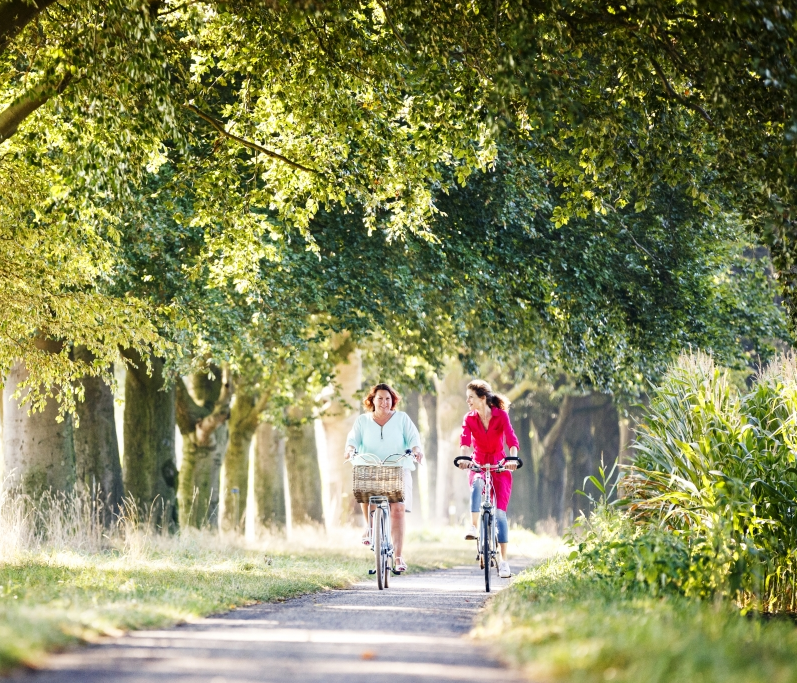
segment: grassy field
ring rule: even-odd
[[[492,602],[475,635],[493,640],[510,662],[523,668],[531,680],[588,683],[611,681],[619,683],[784,683],[797,681],[797,629],[790,619],[767,621],[745,617],[727,603],[712,604],[675,596],[656,598],[644,592],[621,592],[613,583],[574,573],[568,560],[556,559],[524,573]]]
[[[359,529],[341,529],[329,535],[317,529],[295,529],[292,542],[276,534],[248,543],[240,536],[221,537],[216,533],[188,530],[173,537],[132,531],[117,539],[86,539],[86,533],[50,540],[33,550],[22,547],[0,547],[4,561],[0,562],[0,671],[21,664],[35,665],[47,651],[131,629],[168,626],[255,602],[280,600],[320,590],[343,587],[367,578],[373,554],[359,543]],[[405,554],[413,572],[473,562],[472,544],[463,542],[460,529],[442,528],[409,532]],[[555,544],[518,530],[515,534],[525,551],[543,555]]]

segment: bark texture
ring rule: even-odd
[[[62,93],[71,81],[71,75],[68,75],[56,84],[46,83],[36,86],[8,105],[4,110],[0,111],[0,143],[13,136],[21,123],[40,107],[53,97]]]
[[[327,446],[329,486],[329,499],[327,508],[333,524],[347,524],[360,518],[359,508],[353,498],[352,481],[352,467],[343,458],[347,436],[359,414],[361,403],[354,395],[362,387],[362,353],[352,346],[347,338],[335,340],[339,354],[344,355],[344,360],[336,365],[335,378],[339,388],[339,395],[334,397],[330,405],[321,417]]]
[[[419,424],[420,402],[420,394],[416,391],[409,391],[404,398],[405,402],[403,408],[417,429]],[[422,507],[420,498],[421,494],[419,479],[419,465],[416,463],[416,469],[412,471],[413,489],[413,497],[411,510],[420,517]]]
[[[617,409],[609,396],[597,393],[580,396],[567,396],[557,403],[546,391],[535,390],[526,394],[513,405],[512,416],[520,443],[519,451],[525,466],[514,475],[513,492],[509,512],[513,519],[525,526],[553,534],[562,532],[580,512],[588,510],[589,500],[574,492],[584,487],[584,477],[596,475],[602,456],[609,467],[618,456],[620,447],[620,433]]]
[[[175,388],[173,384],[166,389],[163,359],[151,358],[152,372],[148,375],[146,363],[136,352],[126,351],[124,355],[131,361],[127,368],[125,388],[123,480],[127,494],[133,498],[139,507],[139,514],[149,519],[157,526],[163,528],[174,528],[177,524],[176,496],[178,473],[175,460]]]
[[[314,424],[312,420],[300,420],[301,416],[294,413],[286,430],[286,440],[285,458],[291,506],[292,524],[299,524],[311,522],[323,523],[323,508],[321,496],[321,480],[316,445]]]
[[[229,417],[232,387],[228,369],[215,367],[208,372],[197,373],[192,376],[190,391],[181,377],[176,384],[176,420],[183,438],[183,450],[179,482],[179,507],[181,524],[198,527],[218,525],[221,486],[220,473],[229,441],[229,431],[226,423]]]
[[[2,54],[11,42],[20,32],[55,0],[38,0],[34,2],[27,0],[5,0],[0,3],[0,54]]]
[[[28,414],[27,406],[20,407],[17,400],[11,397],[18,385],[28,377],[28,371],[22,363],[16,363],[9,372],[3,391],[4,414],[3,435],[3,447],[7,485],[19,487],[22,492],[37,498],[47,491],[70,493],[75,487],[75,459],[71,416],[66,416],[61,422],[57,421],[58,413],[58,402],[52,398],[47,401],[44,411]],[[58,350],[53,346],[53,352]]]
[[[222,488],[224,498],[222,527],[226,529],[239,529],[242,525],[247,505],[248,491],[249,457],[253,438],[271,398],[274,388],[274,384],[283,369],[281,361],[273,371],[270,380],[254,380],[242,375],[236,377],[236,399],[231,408],[229,444],[225,458],[224,477]],[[257,477],[254,484],[257,491],[258,483]],[[255,477],[259,476],[255,466]],[[265,476],[275,476],[271,473]]]
[[[459,439],[463,417],[467,411],[465,400],[465,393],[469,378],[465,376],[458,360],[452,359],[445,365],[445,374],[441,377],[435,377],[435,385],[437,400],[438,460],[436,488],[436,515],[438,519],[449,520],[452,516],[450,512],[453,505],[453,518],[458,518],[468,512],[470,506],[468,480],[463,472],[453,467],[453,459],[459,452]]]
[[[223,488],[224,502],[224,513],[222,523],[224,529],[241,529],[247,504],[248,490],[249,456],[252,440],[259,422],[259,411],[256,411],[257,398],[243,382],[237,382],[236,402],[232,405],[229,427],[229,443],[225,460]]]
[[[286,441],[284,435],[269,422],[263,422],[258,425],[255,436],[254,461],[254,491],[256,510],[256,518],[263,527],[283,526],[286,522],[285,485],[283,476]]]
[[[425,444],[425,454],[428,483],[428,493],[429,499],[427,503],[430,515],[434,517],[437,507],[436,498],[438,462],[438,438],[437,395],[428,393],[424,393],[421,398],[426,415],[428,428],[427,433],[423,435]]]
[[[114,413],[114,398],[110,387],[100,378],[87,376],[80,380],[85,392],[84,401],[77,404],[76,411],[80,425],[74,429],[74,444],[77,487],[90,492],[103,502],[103,522],[108,525],[112,522],[122,502],[123,492],[122,472]],[[77,347],[74,352],[75,358],[90,363],[94,358],[85,347]]]

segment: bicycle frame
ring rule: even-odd
[[[486,592],[490,592],[490,569],[494,566],[498,571],[498,537],[496,515],[496,495],[492,476],[494,472],[511,471],[506,467],[507,461],[516,462],[518,470],[522,465],[522,461],[518,458],[513,456],[503,459],[495,465],[475,463],[471,457],[463,456],[458,456],[454,461],[455,466],[459,467],[459,461],[469,461],[469,469],[480,475],[484,482],[481,497],[479,528],[479,536],[477,540],[477,557],[485,574],[485,582]]]
[[[395,571],[394,545],[392,539],[390,512],[390,504],[387,496],[369,496],[369,522],[370,546],[375,555],[376,568],[368,573],[376,574],[379,591],[389,586],[389,574]],[[395,466],[407,457],[414,457],[411,450],[405,452],[392,454],[383,459],[373,454],[366,453],[360,454],[356,452],[350,459],[351,465],[358,464],[377,466]]]
[[[485,580],[486,592],[490,592],[490,575],[492,567],[498,568],[497,556],[498,548],[496,513],[496,497],[492,475],[492,471],[504,471],[503,466],[478,465],[474,464],[470,467],[478,474],[481,474],[484,483],[481,495],[479,537],[477,541],[477,556],[485,573]]]

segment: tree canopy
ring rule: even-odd
[[[421,358],[451,350],[465,359],[510,346],[567,366],[601,386],[631,386],[685,344],[713,347],[730,358],[743,338],[755,351],[765,351],[767,337],[785,338],[764,261],[742,256],[748,227],[769,245],[787,303],[791,302],[793,250],[794,104],[793,14],[782,4],[668,2],[603,3],[361,2],[181,2],[142,0],[43,2],[8,0],[0,4],[0,178],[5,189],[0,216],[5,263],[0,295],[15,311],[0,327],[0,371],[20,357],[30,368],[30,386],[68,382],[86,372],[105,373],[121,347],[184,359],[254,354],[306,341],[324,330],[387,335]],[[59,355],[39,348],[41,337],[67,341]],[[94,361],[89,365],[70,354],[71,344],[86,345]]]

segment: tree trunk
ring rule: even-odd
[[[467,411],[465,400],[466,387],[469,379],[464,373],[458,360],[452,359],[447,363],[444,377],[434,379],[437,396],[438,462],[436,487],[437,493],[437,517],[445,520],[452,521],[469,512],[469,496],[468,479],[464,472],[455,469],[453,465],[454,456],[459,455],[459,439],[463,417]]]
[[[428,500],[426,504],[430,515],[434,517],[436,509],[436,498],[438,459],[438,433],[437,398],[435,394],[424,393],[421,398],[426,413],[428,430],[424,435],[427,482]]]
[[[38,497],[48,490],[67,493],[73,491],[75,480],[75,458],[73,440],[73,428],[71,416],[67,415],[62,421],[58,421],[58,402],[52,398],[47,401],[44,410],[29,415],[27,406],[21,407],[12,396],[20,383],[27,379],[28,372],[23,363],[17,362],[11,368],[3,390],[4,413],[3,438],[3,449],[5,461],[5,473],[8,485],[20,487],[21,491],[33,497]],[[59,352],[61,347],[59,343],[44,340],[36,343],[42,348],[53,353]]]
[[[566,466],[566,456],[561,443],[564,430],[571,411],[572,400],[569,396],[565,396],[558,408],[555,418],[550,423],[550,413],[545,417],[548,423],[546,433],[539,429],[540,441],[538,446],[539,456],[535,461],[536,494],[534,498],[536,503],[533,518],[543,531],[553,534],[558,533],[564,485],[563,479],[567,477]]]
[[[323,522],[323,509],[321,497],[321,481],[315,439],[315,428],[312,420],[299,421],[294,414],[292,423],[286,430],[287,439],[286,443],[285,456],[293,524],[300,524],[310,522]]]
[[[281,526],[286,523],[285,484],[283,476],[285,451],[285,439],[279,430],[275,429],[270,422],[262,422],[256,429],[254,455],[255,459],[254,468],[254,490],[256,510],[256,518],[264,527]]]
[[[360,404],[354,395],[362,386],[362,354],[358,349],[352,349],[343,362],[337,364],[335,370],[335,379],[340,388],[340,396],[335,398],[321,417],[326,439],[329,489],[329,500],[327,504],[332,524],[349,523],[354,519],[359,519],[360,511],[353,498],[351,466],[343,460],[346,438],[360,412]],[[345,341],[341,334],[333,340],[334,347],[343,348]]]
[[[124,433],[125,448],[123,470],[123,480],[127,494],[131,496],[139,507],[139,513],[143,519],[149,518],[157,527],[173,529],[177,523],[176,494],[178,474],[175,459],[175,425],[176,417],[174,384],[164,391],[163,359],[151,358],[152,374],[148,375],[145,361],[134,351],[126,351],[124,355],[132,362],[127,369],[125,392]]]
[[[179,502],[181,523],[199,527],[206,526],[217,527],[219,522],[220,491],[221,485],[220,476],[222,464],[227,450],[229,433],[226,423],[230,412],[231,386],[229,372],[226,368],[211,368],[209,372],[195,373],[192,377],[190,392],[182,378],[178,380],[176,388],[176,421],[183,438],[183,454],[180,471]]]
[[[523,467],[513,473],[512,495],[509,510],[514,522],[526,526],[531,525],[533,513],[534,473],[531,433],[531,421],[528,409],[517,402],[513,405],[518,406],[517,414],[513,417],[516,421],[515,428],[519,443],[518,454],[523,462]]]
[[[103,502],[103,522],[108,527],[119,511],[123,495],[122,472],[114,413],[114,398],[110,387],[99,377],[86,376],[81,381],[84,391],[84,402],[77,402],[76,411],[80,425],[74,430],[74,445],[77,486],[97,496]],[[75,359],[90,363],[94,358],[85,347],[77,347],[74,352]]]
[[[223,490],[224,494],[224,510],[222,524],[224,529],[236,530],[240,529],[247,505],[249,456],[252,439],[257,429],[260,414],[255,413],[255,396],[245,391],[239,381],[236,400],[232,407],[229,425],[229,441],[225,457]]]
[[[403,409],[407,414],[415,426],[418,428],[420,407],[420,394],[416,391],[409,391],[405,396],[405,402]],[[419,474],[419,467],[416,463],[416,469],[412,471],[413,489],[413,500],[411,501],[411,510],[413,510],[415,515],[420,516],[421,510]]]

